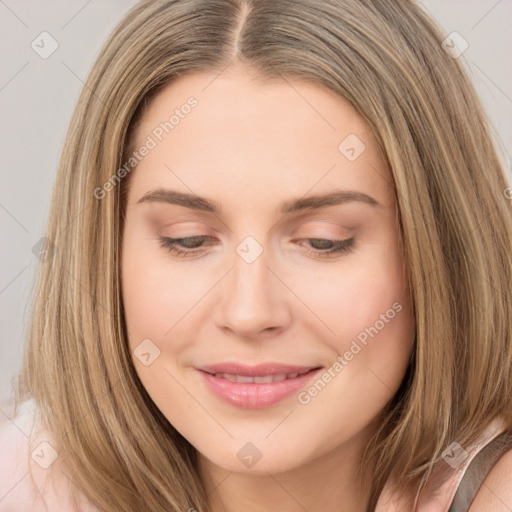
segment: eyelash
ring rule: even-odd
[[[326,258],[332,255],[348,253],[352,251],[355,239],[353,236],[352,238],[343,240],[335,240],[319,238],[307,238],[303,240],[311,241],[330,242],[335,246],[326,251],[311,249],[306,250],[307,254]],[[164,237],[160,237],[160,245],[176,256],[185,257],[194,253],[199,254],[198,248],[202,250],[203,246],[193,249],[184,249],[177,245],[186,240],[214,240],[214,237],[204,236],[192,236],[190,237],[176,238]]]

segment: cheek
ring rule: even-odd
[[[187,325],[188,318],[186,314],[197,301],[198,292],[204,293],[204,285],[201,290],[184,272],[170,266],[168,258],[164,249],[155,250],[153,242],[128,233],[124,237],[122,267],[122,296],[130,350],[136,371],[144,387],[158,407],[175,424],[180,425],[180,418],[187,418],[186,411],[192,406],[183,390],[173,377],[177,358],[188,342],[186,334],[191,326]],[[170,396],[173,397],[173,410],[180,410],[178,419],[168,409]],[[181,337],[175,334],[181,332]]]
[[[328,272],[306,281],[303,276],[302,298],[329,329],[321,327],[324,333],[323,339],[342,359],[334,374],[344,376],[336,380],[333,390],[341,386],[348,400],[353,399],[352,406],[357,409],[362,396],[375,398],[378,391],[382,391],[380,401],[390,397],[400,384],[410,358],[414,329],[412,309],[400,252],[390,245],[383,244],[380,248],[375,247],[375,251],[367,251],[364,258],[348,258],[336,272]],[[367,410],[375,409],[366,404]],[[334,355],[333,364],[338,356]]]
[[[325,266],[321,271],[311,272],[304,271],[295,281],[295,286],[306,303],[329,328],[336,340],[347,340],[353,338],[377,322],[379,328],[381,315],[399,322],[401,316],[405,320],[409,299],[404,277],[402,261],[397,251],[377,249],[373,251],[367,251],[363,258],[355,254],[344,261],[337,268]],[[399,309],[405,314],[397,314]],[[342,343],[339,348],[344,348]]]
[[[169,258],[164,248],[159,248],[157,241],[142,240],[137,244],[137,239],[127,236],[124,245],[122,266],[123,270],[122,277],[123,301],[127,326],[131,345],[137,343],[140,338],[148,338],[158,340],[162,340],[179,320],[184,317],[189,309],[205,292],[205,284],[199,279],[194,279],[194,272],[186,271],[179,265],[169,265]]]

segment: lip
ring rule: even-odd
[[[243,409],[259,409],[272,406],[298,391],[322,369],[317,366],[296,366],[271,363],[249,366],[236,363],[223,363],[197,368],[206,386],[212,393],[225,402]],[[215,376],[214,373],[223,373],[253,377],[262,377],[272,375],[290,374],[299,373],[297,377],[287,379],[275,382],[263,383],[247,382],[233,382],[224,378]]]

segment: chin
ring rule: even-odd
[[[201,452],[202,456],[208,459],[210,463],[227,471],[243,474],[258,475],[266,476],[269,473],[274,474],[287,472],[295,469],[308,462],[308,457],[303,454],[299,457],[297,451],[297,447],[292,446],[288,447],[279,446],[271,447],[267,446],[262,442],[257,442],[253,443],[249,441],[244,443],[236,442],[233,449],[230,448],[221,452],[203,454],[205,453]]]

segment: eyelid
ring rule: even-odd
[[[348,226],[343,224],[339,221],[319,220],[308,220],[299,223],[292,231],[292,236],[302,235],[305,231],[306,235],[311,232],[315,235],[311,238],[318,238],[322,236],[339,238],[351,236],[353,229]]]
[[[201,242],[207,242],[216,238],[206,235],[191,236],[175,238],[160,236],[159,242],[161,247],[164,248],[175,257],[193,259],[201,257],[211,244],[201,245],[197,247],[187,248],[182,246],[183,240],[197,239]],[[306,254],[322,259],[335,259],[352,252],[354,247],[355,240],[355,236],[348,238],[336,239],[331,238],[313,237],[299,238],[298,241],[325,241],[333,245],[327,249],[317,249],[310,247],[305,249]],[[297,243],[296,245],[302,246]]]
[[[161,232],[164,231],[174,231],[178,232],[181,237],[181,232],[191,232],[191,236],[196,236],[196,233],[206,231],[208,234],[217,231],[208,224],[208,223],[197,220],[192,221],[190,220],[185,221],[177,219],[168,220],[161,222],[155,222],[155,228]],[[175,236],[173,232],[173,236]]]

